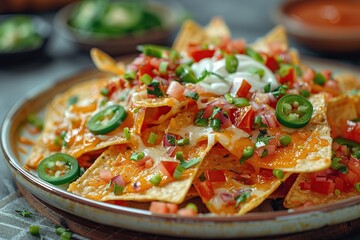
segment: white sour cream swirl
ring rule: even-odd
[[[218,95],[223,95],[230,92],[230,93],[234,94],[241,84],[244,79],[252,85],[251,91],[256,91],[254,90],[262,91],[269,82],[272,89],[276,88],[279,84],[276,78],[272,72],[264,65],[260,63],[248,56],[239,54],[236,54],[239,64],[235,73],[228,73],[225,66],[225,59],[217,60],[214,58],[207,58],[191,65],[191,67],[197,77],[200,77],[203,73],[205,71],[211,72],[223,77],[223,79],[213,74],[209,74],[203,81],[199,82],[199,85],[209,92]],[[249,73],[248,70],[254,67],[259,68],[264,70],[264,75],[261,79],[258,74]]]

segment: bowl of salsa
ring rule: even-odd
[[[283,1],[277,9],[275,14],[275,18],[278,23],[284,25],[289,35],[298,42],[302,44],[310,49],[322,52],[337,53],[343,53],[360,52],[360,1],[354,0],[340,1],[342,0],[291,0],[289,1]]]

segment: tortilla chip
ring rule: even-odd
[[[68,102],[69,98],[73,97],[77,97],[77,102],[88,101],[95,101],[100,91],[101,87],[105,86],[107,79],[99,79],[88,82],[81,83],[71,88],[65,92],[57,96],[47,105],[46,110],[44,121],[44,128],[34,147],[27,160],[26,165],[31,168],[36,168],[38,164],[43,158],[48,156],[53,153],[58,152],[62,150],[69,153],[70,149],[63,148],[54,144],[55,140],[58,135],[59,134],[55,131],[59,128],[58,124],[64,119],[65,110],[69,107]],[[63,127],[67,129],[67,125]]]
[[[200,177],[205,172],[209,170],[219,170],[223,172],[226,178],[226,182],[211,182],[214,192],[214,196],[208,199],[201,195],[201,189],[199,194],[210,212],[218,214],[244,214],[259,206],[290,174],[285,174],[284,178],[280,180],[274,177],[271,170],[267,170],[263,169],[259,172],[246,162],[242,164],[239,163],[239,158],[232,154],[220,145],[215,145],[210,151],[205,158],[194,181],[195,188],[200,189],[202,184]],[[247,198],[236,207],[236,196],[243,193],[249,194]],[[225,195],[228,200],[229,201],[223,200]]]
[[[274,49],[283,51],[287,51],[288,49],[288,42],[285,28],[281,25],[278,25],[263,37],[260,38],[253,43],[252,46],[255,50],[262,52],[268,53],[272,53]]]
[[[326,112],[329,124],[331,128],[331,135],[333,138],[341,135],[344,130],[346,127],[347,120],[352,119],[354,119],[358,117],[356,106],[354,102],[354,99],[346,95],[341,95],[341,96],[334,98],[330,99],[328,102],[328,107],[327,112]]]
[[[359,196],[359,192],[354,188],[347,192],[338,194],[340,195],[332,194],[327,195],[307,190],[301,190],[300,183],[305,182],[310,182],[310,173],[301,173],[293,185],[286,197],[284,201],[284,206],[287,208],[295,208],[307,204],[316,205],[327,204],[335,202],[355,196]]]
[[[340,90],[345,93],[350,93],[355,90],[359,91],[360,87],[360,80],[358,77],[351,73],[347,72],[341,72],[343,73],[339,73],[334,76],[335,81],[337,81],[339,86]]]
[[[284,148],[276,148],[274,156],[267,156],[262,158],[256,154],[247,161],[256,168],[276,169],[280,169],[286,172],[290,172],[294,173],[319,171],[328,168],[331,163],[331,151],[332,139],[330,136],[330,129],[326,119],[326,112],[325,97],[323,94],[314,95],[309,99],[312,103],[314,110],[312,118],[308,125],[301,129],[297,130],[290,129],[283,127],[267,130],[275,133],[288,134],[292,137],[292,143],[288,146]],[[217,134],[218,142],[221,144],[233,154],[239,158],[241,157],[243,150],[246,146],[255,146],[246,136],[246,133],[242,135],[236,134],[236,138],[225,131]]]
[[[183,23],[179,33],[178,34],[173,44],[172,48],[177,51],[186,51],[189,44],[190,43],[202,43],[207,41],[208,37],[204,29],[192,20],[188,20]]]
[[[218,38],[231,38],[231,33],[229,29],[224,20],[220,17],[214,17],[205,28],[204,30],[205,30],[207,36],[213,39]]]

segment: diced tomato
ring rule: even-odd
[[[195,187],[201,197],[207,200],[210,200],[214,195],[214,191],[212,187],[211,182],[209,180],[205,180],[205,181],[194,184]]]
[[[346,182],[352,185],[353,185],[360,181],[360,177],[355,173],[351,170],[347,170],[349,171],[345,174],[340,173],[339,176],[341,178]]]
[[[284,76],[280,76],[279,82],[282,84],[285,84],[286,83],[291,86],[296,80],[296,73],[294,68],[290,68],[288,71],[288,73]]]
[[[177,213],[178,215],[183,216],[196,216],[197,214],[193,209],[187,208],[182,208],[178,210]]]
[[[359,123],[355,123],[351,121],[347,121],[347,126],[345,131],[342,135],[343,137],[357,142],[360,143],[360,125]]]
[[[271,56],[267,57],[266,60],[265,65],[273,72],[274,72],[279,69],[279,65],[276,60],[275,57]]]
[[[249,132],[252,130],[252,126],[254,121],[255,116],[255,112],[252,108],[251,106],[248,106],[237,109],[236,111],[233,115],[232,123],[238,128],[243,130],[247,132]]]
[[[173,214],[177,212],[178,208],[179,207],[175,204],[162,202],[154,201],[150,203],[149,211],[150,211],[154,213],[165,214]]]
[[[348,168],[359,176],[360,176],[360,162],[359,160],[352,157],[351,156],[348,162]]]
[[[100,169],[99,176],[100,174],[100,179],[106,182],[110,182],[110,181],[112,178],[112,174],[110,170],[102,169]]]
[[[240,97],[246,98],[251,88],[252,87],[250,83],[249,83],[244,79],[241,84],[240,88],[237,90],[236,94],[239,98]]]
[[[147,74],[152,77],[156,76],[155,75],[153,69],[154,71],[154,67],[149,64],[145,64],[140,66],[139,67],[138,76],[139,78],[145,74]]]
[[[326,181],[322,182],[311,182],[311,191],[316,192],[318,193],[327,195],[334,192],[335,187],[335,183],[330,181]]]
[[[226,175],[225,177],[224,171],[220,170],[212,169],[208,169],[210,170],[205,170],[205,175],[206,179],[207,179],[211,182],[225,182],[226,180]]]
[[[126,201],[122,200],[114,200],[114,202],[112,202],[116,205],[121,206],[127,206]]]
[[[183,85],[176,81],[171,81],[166,91],[166,95],[167,94],[172,97],[178,100],[180,100],[184,99],[184,93],[185,89]]]
[[[202,46],[198,44],[189,44],[188,48],[188,52],[191,57],[192,57],[195,62],[199,62],[201,60],[205,58],[209,58],[213,57],[214,53],[215,53],[215,49],[209,49],[205,48]]]
[[[273,171],[269,169],[267,169],[261,168],[259,172],[259,174],[260,180],[264,181],[268,181],[269,180],[274,179]]]
[[[174,161],[161,161],[159,165],[158,165],[160,170],[164,175],[168,177],[172,177],[175,170],[179,163]]]
[[[298,185],[300,185],[300,189],[303,190],[311,190],[311,183],[309,182],[302,182]]]
[[[335,183],[335,189],[337,189],[341,191],[342,193],[344,190],[344,180],[339,177],[335,177],[334,181]]]
[[[236,39],[232,41],[231,42],[232,51],[235,51],[241,54],[242,53],[244,53],[245,49],[246,43],[244,39]]]

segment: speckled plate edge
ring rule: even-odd
[[[63,91],[76,83],[104,75],[95,70],[89,70],[54,83],[47,83],[29,92],[18,101],[8,112],[2,125],[1,134],[1,142],[6,164],[17,182],[27,189],[31,193],[45,202],[59,209],[92,221],[111,226],[149,233],[192,238],[223,238],[268,236],[306,231],[320,228],[324,226],[337,224],[359,218],[360,214],[360,197],[355,197],[332,204],[295,210],[259,213],[251,213],[241,216],[224,216],[202,215],[195,217],[181,217],[174,215],[168,215],[152,214],[148,211],[124,207],[98,202],[83,198],[52,186],[44,182],[24,169],[19,162],[19,151],[16,146],[16,138],[19,127],[29,113],[40,110],[55,94]],[[360,75],[360,68],[315,58],[305,58],[304,62],[310,66],[332,69],[336,71],[345,71]]]

